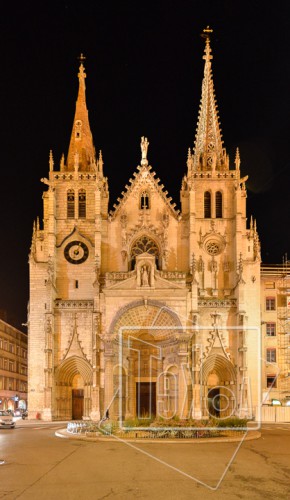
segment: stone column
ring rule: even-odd
[[[114,391],[113,380],[114,355],[112,344],[112,340],[106,342],[105,349],[105,364],[104,387],[104,393],[105,391],[104,398],[105,402],[104,409],[105,413],[109,409],[110,418],[113,418],[112,412],[113,408]]]
[[[94,323],[93,336],[93,379],[91,397],[91,408],[90,415],[91,419],[95,421],[99,421],[101,417],[100,410],[100,349],[100,341],[98,333],[99,331],[100,318],[98,313],[94,318],[93,325]]]
[[[134,360],[131,356],[127,358],[128,362],[128,392],[126,400],[126,413],[125,418],[130,418],[134,416],[135,414],[135,389],[134,384],[135,386],[134,367]]]

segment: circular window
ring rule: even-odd
[[[220,245],[215,241],[209,241],[206,245],[206,251],[211,255],[218,255],[221,251]]]

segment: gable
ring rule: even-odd
[[[164,190],[164,186],[160,183],[160,179],[155,178],[155,172],[151,172],[152,166],[137,166],[138,172],[133,173],[134,179],[129,179],[130,185],[125,186],[126,191],[121,192],[122,197],[117,200],[118,204],[114,204],[114,209],[110,213],[111,218],[115,219],[119,213],[125,210],[130,213],[145,209],[149,209],[153,218],[159,213],[166,212],[175,219],[177,220],[179,215],[179,210],[175,209],[176,204],[171,202],[172,198],[167,196],[168,192]]]

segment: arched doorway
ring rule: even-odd
[[[53,419],[62,420],[80,419],[84,416],[89,417],[91,410],[91,393],[93,376],[92,375],[92,368],[89,362],[77,356],[72,357],[67,359],[57,368],[55,376],[55,401]]]
[[[236,375],[234,367],[230,360],[219,354],[211,354],[202,365],[201,374],[201,384],[203,388],[203,407],[202,409],[203,417],[216,418],[222,419],[230,417],[236,413],[237,405],[237,398]]]
[[[157,383],[159,375],[163,373],[166,354],[172,356],[173,348],[168,346],[176,343],[176,337],[182,329],[178,316],[166,306],[157,302],[149,300],[145,301],[137,301],[128,305],[119,311],[111,324],[110,331],[112,341],[108,342],[105,348],[105,359],[107,350],[109,352],[105,366],[105,407],[111,406],[115,415],[115,405],[109,403],[115,398],[116,386],[115,370],[112,366],[111,358],[116,362],[112,365],[122,364],[124,371],[123,375],[127,380],[122,382],[126,388],[126,408],[125,417],[152,418],[156,414],[158,407]],[[113,379],[113,384],[109,381]],[[110,410],[110,418],[112,413]]]

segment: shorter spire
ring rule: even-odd
[[[86,104],[86,90],[85,81],[86,75],[83,63],[86,58],[82,53],[78,58],[80,62],[79,70],[78,74],[79,84],[78,94],[72,131],[67,160],[67,170],[72,171],[76,169],[76,152],[78,155],[78,171],[87,171],[91,169],[91,165],[95,160],[95,151],[93,143],[93,140],[88,117],[88,112]]]

